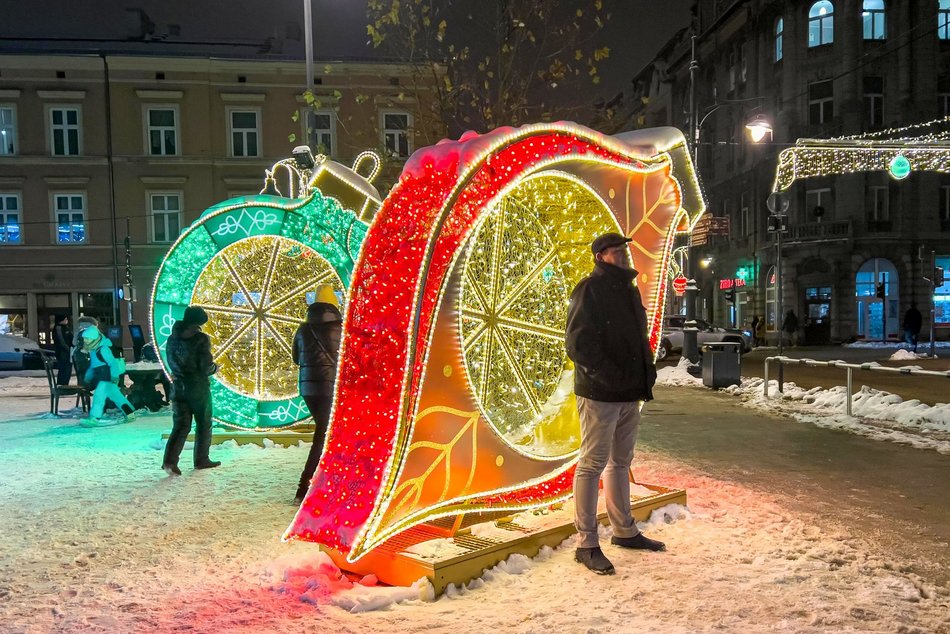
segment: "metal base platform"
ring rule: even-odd
[[[313,440],[314,426],[303,425],[292,430],[270,431],[262,432],[214,429],[212,435],[212,445],[219,445],[233,439],[238,445],[255,444],[264,447],[264,439],[269,439],[276,444],[284,447],[295,446],[301,441],[309,443]],[[190,433],[186,439],[190,442],[194,442],[194,434]],[[168,439],[169,433],[162,433],[163,441]]]
[[[537,516],[530,511],[517,514],[506,513],[503,517],[465,516],[467,526],[451,536],[451,531],[458,528],[459,522],[449,518],[448,522],[421,525],[397,536],[354,563],[348,562],[342,553],[326,547],[321,547],[342,571],[360,576],[373,574],[383,583],[396,586],[408,586],[422,577],[428,577],[438,596],[450,584],[461,585],[481,576],[483,572],[516,553],[531,557],[536,556],[543,546],[555,547],[576,532],[573,522],[573,506],[571,502],[553,509],[543,523],[536,522]],[[687,504],[686,491],[639,483],[639,486],[652,490],[654,494],[632,498],[632,513],[638,521],[646,520],[654,509],[670,504]],[[487,531],[481,528],[473,532],[471,526],[493,520],[494,526]],[[431,554],[412,552],[414,546],[424,544]],[[597,514],[601,523],[607,524],[606,511]]]

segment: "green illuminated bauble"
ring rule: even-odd
[[[904,155],[897,155],[889,162],[888,170],[891,176],[898,180],[906,179],[911,173],[911,166],[909,161]]]
[[[297,390],[297,367],[292,360],[292,340],[297,327],[305,319],[308,305],[313,302],[318,286],[329,284],[341,299],[349,285],[358,252],[368,228],[353,212],[342,209],[337,201],[316,192],[304,200],[262,195],[232,199],[211,207],[177,239],[159,269],[152,296],[151,315],[152,336],[166,370],[165,345],[175,321],[181,319],[187,305],[201,305],[209,315],[209,322],[202,328],[211,338],[214,359],[220,369],[211,379],[214,421],[228,427],[261,430],[289,427],[309,418],[309,413]]]

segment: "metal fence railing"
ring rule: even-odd
[[[775,356],[765,358],[763,390],[763,394],[767,399],[769,395],[769,387],[770,365],[774,363],[779,365],[778,382],[778,392],[784,392],[784,376],[781,370],[784,365],[800,365],[816,367],[829,367],[846,369],[846,394],[845,405],[847,415],[852,415],[853,378],[854,370],[887,373],[898,375],[917,376],[928,376],[946,378],[950,379],[950,370],[944,371],[923,370],[910,367],[887,367],[872,363],[853,364],[842,361],[821,361],[804,358],[793,358],[782,356]]]

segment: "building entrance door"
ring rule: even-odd
[[[889,260],[882,258],[874,258],[864,263],[857,272],[855,286],[857,303],[856,310],[858,319],[857,336],[867,340],[881,340],[898,337],[900,331],[899,298],[899,282],[896,268]]]
[[[832,288],[823,286],[805,288],[804,309],[804,345],[823,345],[831,343],[831,327],[830,323]]]

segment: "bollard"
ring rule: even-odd
[[[846,383],[846,413],[848,416],[852,416],[852,411],[853,371],[853,367],[847,367],[846,370],[847,374]]]

